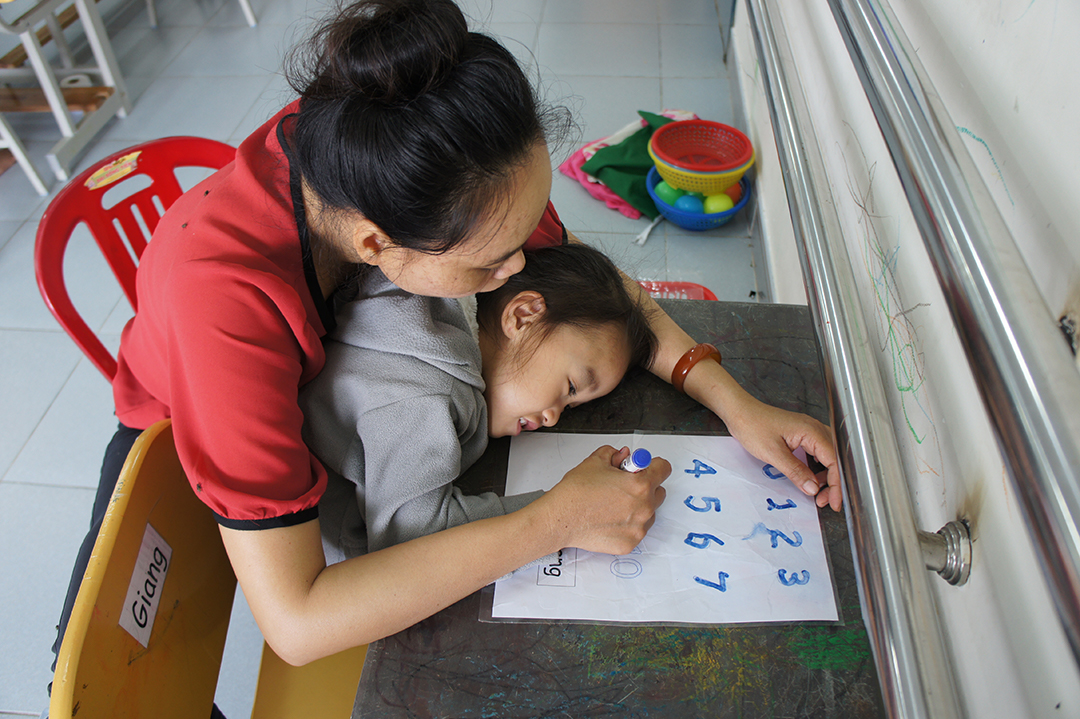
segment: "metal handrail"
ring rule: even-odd
[[[818,329],[848,507],[847,517],[865,624],[869,632],[885,706],[890,717],[959,717],[964,715],[933,594],[921,555],[918,532],[878,366],[875,341],[861,333],[861,323],[848,319],[858,315],[859,301],[851,262],[843,243],[833,248],[828,238],[842,236],[821,157],[775,0],[747,0],[749,21],[757,49],[795,236],[800,248],[810,308]]]
[[[829,0],[830,7],[875,115],[928,252],[1006,462],[1013,489],[1018,497],[1060,620],[1076,660],[1080,662],[1080,382],[1073,359],[997,207],[909,41],[884,0]]]

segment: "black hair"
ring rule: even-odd
[[[496,290],[477,294],[477,319],[480,331],[501,339],[500,316],[509,301],[523,291],[535,291],[545,299],[546,309],[540,319],[541,332],[536,336],[536,345],[562,325],[569,325],[585,330],[613,323],[625,328],[631,367],[650,367],[658,347],[658,339],[649,324],[649,315],[641,303],[632,296],[617,268],[602,252],[583,244],[568,244],[525,251],[525,268]]]
[[[534,148],[570,119],[567,110],[545,108],[513,55],[493,37],[469,31],[465,17],[452,0],[362,0],[340,6],[289,58],[286,76],[302,98],[290,138],[292,160],[325,209],[358,212],[381,228],[397,245],[430,253],[443,253],[468,237],[475,226],[494,214],[513,189],[508,179],[528,161]]]

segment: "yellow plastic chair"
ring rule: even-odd
[[[51,695],[50,717],[154,717],[158,719],[209,719],[237,583],[211,512],[193,493],[176,454],[170,420],[164,420],[145,430],[136,441],[123,467],[79,591],[58,657]],[[296,669],[284,663],[265,645],[252,719],[283,719],[287,717],[350,717],[366,647],[359,647]]]

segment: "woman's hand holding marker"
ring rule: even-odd
[[[661,485],[671,472],[671,465],[663,458],[654,458],[647,468],[635,473],[624,471],[619,466],[629,455],[629,449],[616,450],[610,446],[602,446],[572,470],[550,491],[529,507],[540,505],[546,509],[556,535],[562,538],[559,547],[573,546],[590,551],[609,554],[626,554],[639,544],[655,520],[655,512],[665,499],[666,491]]]

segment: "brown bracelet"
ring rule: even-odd
[[[694,366],[703,359],[714,358],[719,365],[722,360],[721,354],[714,345],[707,343],[701,343],[688,350],[676,363],[672,373],[671,383],[677,391],[684,393],[683,387],[686,377]]]

